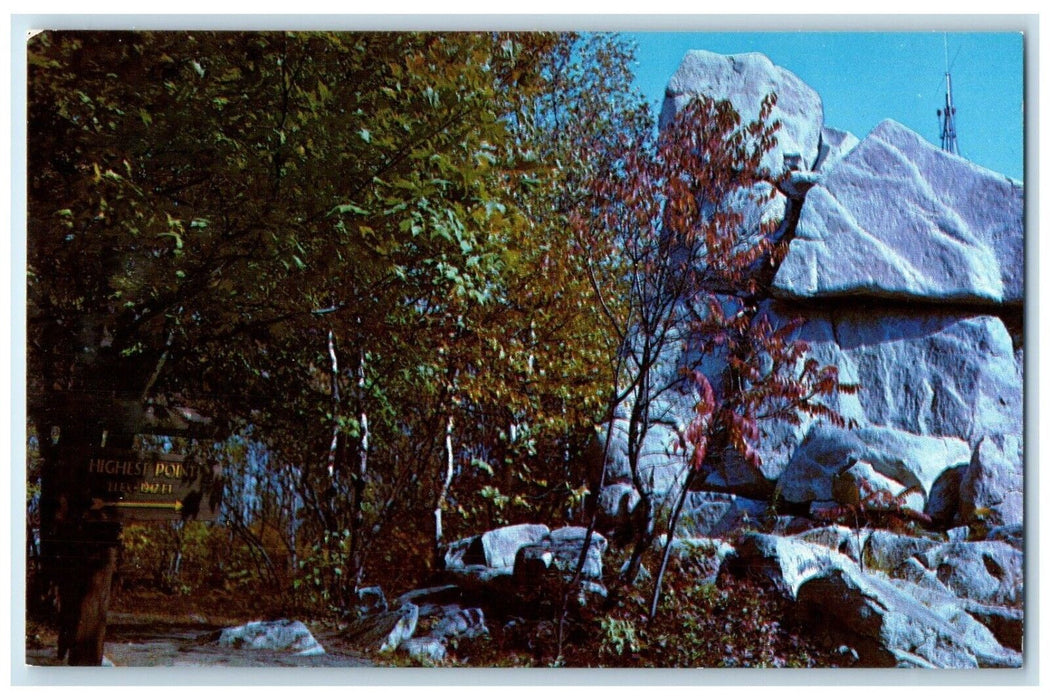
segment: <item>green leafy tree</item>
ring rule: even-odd
[[[477,505],[472,491],[453,496],[453,478],[498,478],[513,491],[525,483],[536,494],[553,482],[545,473],[519,480],[536,445],[565,447],[594,420],[600,378],[591,370],[608,346],[593,345],[590,298],[564,219],[577,192],[572,166],[597,139],[611,140],[615,120],[577,144],[544,116],[553,103],[567,116],[581,95],[599,107],[586,82],[617,55],[562,71],[580,38],[547,34],[115,33],[54,32],[37,35],[29,45],[29,414],[40,440],[45,559],[65,556],[72,540],[96,541],[90,587],[63,586],[63,644],[72,664],[99,662],[109,576],[118,535],[110,524],[91,522],[90,499],[77,478],[81,454],[101,445],[130,447],[134,435],[153,432],[215,438],[246,434],[263,443],[297,509],[295,537],[286,538],[293,562],[308,554],[330,564],[319,586],[329,603],[341,609],[353,600],[384,535],[409,535],[408,552],[446,539],[442,517],[455,502],[459,514]],[[570,499],[576,479],[563,458],[559,494]],[[420,517],[432,517],[429,537],[419,537]]]

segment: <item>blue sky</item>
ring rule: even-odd
[[[891,118],[909,127],[931,142],[939,145],[940,131],[936,110],[944,104],[945,38],[944,32],[914,32],[901,33],[865,32],[743,32],[697,33],[646,32],[623,34],[638,44],[635,72],[638,87],[659,110],[666,84],[689,49],[703,49],[725,54],[758,51],[768,56],[773,62],[793,72],[820,94],[824,104],[825,125],[852,132],[861,139],[883,119]],[[978,164],[1017,179],[1023,179],[1023,36],[1019,33],[947,33],[960,155]]]

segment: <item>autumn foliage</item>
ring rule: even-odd
[[[772,212],[782,175],[761,165],[776,141],[773,95],[746,124],[730,103],[697,97],[658,134],[630,80],[631,51],[614,37],[540,33],[46,33],[29,45],[28,415],[34,458],[29,468],[46,561],[49,545],[70,537],[56,526],[60,500],[78,518],[89,505],[65,495],[74,456],[118,440],[128,449],[150,438],[224,469],[227,496],[216,526],[134,526],[104,543],[112,549],[123,536],[125,581],[180,592],[210,586],[238,592],[264,590],[286,607],[321,615],[352,616],[360,589],[376,582],[395,592],[426,583],[444,544],[497,526],[526,521],[588,523],[588,503],[600,490],[616,424],[641,505],[621,584],[630,588],[661,527],[673,534],[682,500],[668,518],[642,473],[640,454],[670,395],[694,396],[694,407],[675,446],[686,467],[680,497],[735,455],[757,466],[763,421],[842,420],[825,399],[855,390],[808,356],[796,322],[775,323],[761,299],[787,244]],[[161,415],[185,404],[213,419],[207,438],[132,435],[114,428],[117,418],[84,410],[103,403]],[[604,441],[599,465],[587,459],[598,433]],[[651,591],[654,617],[667,558]]]

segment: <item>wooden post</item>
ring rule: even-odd
[[[37,418],[43,464],[41,504],[41,552],[44,574],[55,586],[58,596],[58,659],[68,658],[69,665],[102,665],[108,610],[120,543],[121,523],[126,520],[182,519],[189,512],[202,520],[214,517],[213,504],[203,488],[186,480],[176,461],[152,462],[152,471],[143,466],[141,477],[151,476],[158,493],[141,493],[127,499],[120,488],[105,494],[94,493],[100,475],[91,473],[90,458],[104,446],[106,450],[131,450],[135,434],[181,435],[188,437],[215,437],[210,421],[185,408],[158,411],[137,401],[113,399],[107,402],[96,400],[86,407],[80,397],[63,397],[52,406],[53,414]],[[138,472],[138,466],[115,468],[111,483],[124,485]],[[202,471],[204,477],[216,476]]]

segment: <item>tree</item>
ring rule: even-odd
[[[774,143],[778,125],[769,119],[776,98],[768,97],[755,121],[744,125],[729,102],[696,97],[659,136],[655,144],[642,141],[631,148],[618,175],[595,185],[596,198],[576,219],[581,248],[590,252],[588,273],[600,301],[606,328],[619,346],[616,389],[609,402],[609,425],[605,445],[606,460],[614,431],[622,427],[625,456],[640,502],[631,556],[622,578],[631,583],[655,537],[657,512],[653,490],[644,480],[640,455],[650,429],[665,418],[658,413],[672,393],[697,392],[693,419],[679,442],[689,464],[671,520],[668,546],[681,506],[695,478],[732,449],[753,463],[757,461],[758,420],[774,417],[797,421],[801,412],[842,420],[819,400],[841,389],[834,369],[803,360],[805,344],[790,339],[795,326],[774,330],[767,320],[756,318],[762,278],[755,269],[777,264],[787,241],[774,242],[771,235],[779,222],[772,221],[751,230],[745,213],[768,202],[780,175],[759,167],[763,156]],[[708,378],[703,372],[721,364],[724,376]],[[655,613],[666,552],[651,606]]]
[[[55,436],[43,444],[45,544],[72,538],[56,529],[59,520],[82,528],[89,501],[76,490],[76,455],[120,434],[125,443],[155,416],[191,400],[197,412],[227,418],[217,433],[257,420],[292,425],[307,415],[305,434],[279,447],[296,458],[325,455],[329,498],[352,486],[351,520],[364,507],[360,473],[343,475],[367,459],[367,389],[370,357],[391,357],[406,345],[381,347],[393,327],[409,327],[417,298],[467,286],[454,263],[470,259],[461,244],[482,232],[499,237],[499,196],[487,153],[501,142],[501,96],[530,78],[510,39],[492,35],[44,33],[30,45],[29,414],[41,433]],[[100,559],[111,560],[113,528],[94,523],[85,537],[102,543]],[[72,650],[71,662],[97,662],[99,647]],[[356,391],[341,391],[347,366]],[[331,373],[324,392],[309,385]],[[341,512],[330,498],[322,513]]]
[[[569,445],[594,418],[599,380],[590,370],[609,348],[590,345],[589,290],[573,256],[562,202],[547,213],[584,149],[565,140],[549,146],[553,127],[534,128],[550,102],[570,104],[588,70],[565,74],[558,67],[579,39],[548,34],[115,33],[54,32],[37,35],[29,45],[29,414],[40,440],[44,495],[41,505],[45,558],[72,556],[65,545],[78,538],[92,541],[98,580],[51,569],[52,577],[95,582],[61,594],[71,663],[98,663],[117,529],[90,520],[90,499],[78,480],[79,456],[103,444],[131,447],[135,434],[158,432],[222,439],[240,434],[262,443],[297,509],[293,549],[316,550],[333,573],[321,585],[329,603],[345,609],[368,573],[366,564],[380,533],[409,527],[423,512],[433,516],[433,546],[443,541],[453,476],[486,473],[478,465],[495,453],[505,464],[536,444]],[[512,485],[524,469],[491,469]],[[502,427],[529,440],[499,437]],[[455,510],[468,510],[472,497],[462,497]]]

